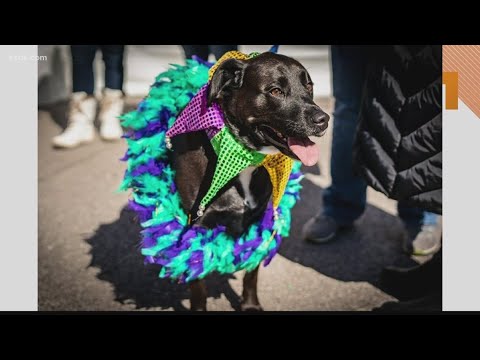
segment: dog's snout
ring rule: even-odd
[[[322,113],[314,115],[313,119],[313,123],[317,124],[315,125],[323,126],[327,124],[329,120],[329,116],[325,113]]]

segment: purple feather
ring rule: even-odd
[[[212,238],[216,238],[220,233],[225,232],[226,228],[225,226],[219,225],[215,227],[212,232]],[[236,242],[239,240],[237,239],[234,241]]]
[[[273,214],[273,207],[271,203],[269,203],[262,219],[260,225],[261,229],[270,229],[272,228],[274,223]]]
[[[144,237],[142,247],[145,248],[150,248],[155,246],[156,244],[157,246],[157,240],[155,238],[151,237]]]
[[[182,242],[188,242],[195,238],[197,235],[197,233],[195,229],[192,228],[183,234],[181,241],[182,239]]]
[[[139,217],[140,221],[142,222],[146,221],[151,218],[151,215],[155,208],[154,206],[143,206],[137,203],[133,200],[128,200],[128,206],[130,209],[135,211]]]
[[[302,174],[301,172],[292,172],[290,175],[289,180],[294,180],[299,178],[303,175]]]
[[[158,133],[162,130],[164,126],[158,121],[154,121],[156,122],[151,122],[144,128],[140,130],[135,131],[134,136],[134,138],[138,140],[139,139],[145,137],[149,137]]]
[[[118,160],[122,161],[127,161],[129,159],[128,150],[127,151],[123,157]]]
[[[160,121],[161,121],[166,125],[168,124],[168,120],[172,117],[172,112],[170,110],[166,109],[162,109],[159,113]]]
[[[155,263],[159,265],[166,266],[170,263],[170,260],[158,257],[156,257],[155,262]]]
[[[203,263],[203,255],[204,257],[203,251],[197,250],[199,251],[196,251],[192,252],[191,256],[189,260],[189,262],[191,265],[201,263]]]
[[[196,55],[193,55],[192,58],[194,60],[201,64],[202,64],[208,67],[209,68],[210,68],[215,64],[204,60]]]
[[[277,254],[278,251],[282,241],[282,237],[278,234],[276,234],[274,238],[275,238],[276,245],[275,246],[270,252],[264,261],[263,267],[264,265],[264,267],[268,265],[276,254]]]
[[[143,100],[138,104],[137,110],[138,112],[142,112],[146,110],[147,107],[146,102],[147,101]]]
[[[152,256],[146,256],[144,260],[145,260],[145,263],[150,264],[154,264],[155,262],[155,258]]]
[[[246,249],[250,249],[258,247],[262,242],[262,238],[260,237],[258,237],[253,240],[247,242],[241,245],[237,243],[234,246],[234,252],[233,252],[236,257],[238,255]]]
[[[168,234],[176,230],[178,230],[182,229],[182,225],[177,222],[179,221],[173,220],[166,223],[159,225],[152,226],[142,231],[142,233],[144,233],[155,238]]]
[[[154,159],[150,159],[147,164],[140,165],[136,167],[132,172],[131,170],[131,176],[132,176],[136,177],[145,173],[149,173],[149,174],[158,176],[159,175],[163,172],[164,167],[163,163],[157,164]]]
[[[134,134],[134,132],[132,131],[126,131],[122,137],[123,138],[127,139],[131,138]]]

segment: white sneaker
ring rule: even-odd
[[[68,148],[72,148],[84,143],[93,141],[95,135],[94,122],[96,111],[96,101],[93,96],[89,96],[84,92],[77,92],[72,94],[69,111],[69,116],[68,125],[62,134],[55,136],[52,140],[53,145],[57,147]]]
[[[100,103],[100,110],[99,114],[100,126],[100,136],[105,140],[115,140],[120,139],[123,134],[123,130],[120,124],[119,116],[122,114],[124,102],[123,99],[123,92],[120,90],[116,90],[105,88],[103,92],[103,97]]]

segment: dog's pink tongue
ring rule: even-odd
[[[305,166],[312,166],[316,164],[319,158],[319,149],[317,145],[308,138],[296,138],[288,137],[288,145],[291,150],[301,161]]]

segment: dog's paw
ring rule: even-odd
[[[256,312],[263,311],[262,305],[258,304],[243,303],[240,305],[241,311],[248,312]]]

